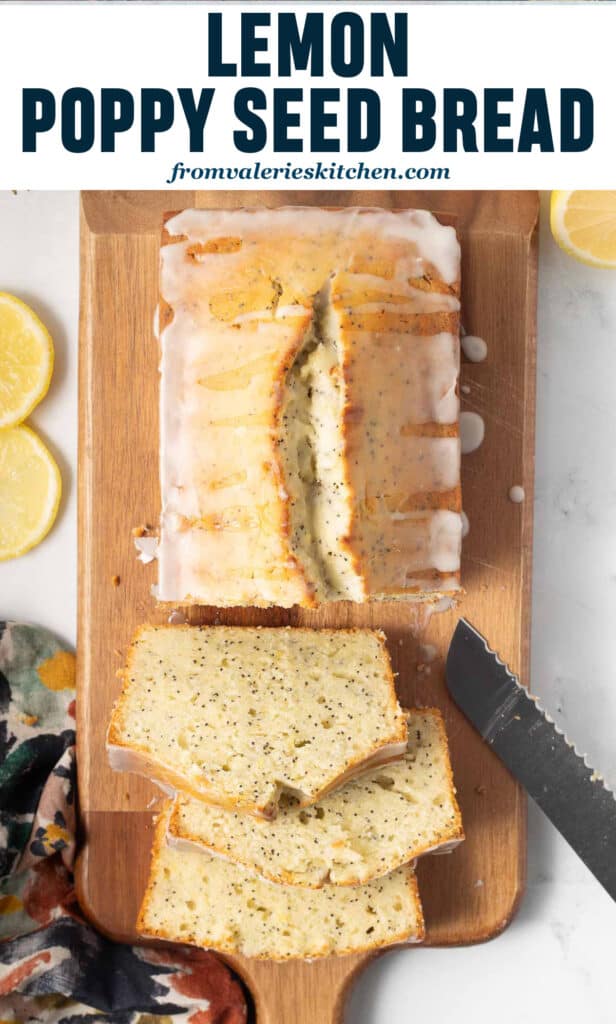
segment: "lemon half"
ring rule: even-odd
[[[605,268],[616,268],[616,191],[579,191],[553,191],[551,197],[551,210],[550,217],[552,234],[562,249],[582,262],[593,266]]]
[[[53,370],[54,354],[53,344],[50,334],[34,312],[24,302],[9,294],[0,292],[0,427],[10,427],[24,420],[47,392]]]
[[[21,425],[6,429],[0,429],[0,561],[18,557],[39,543],[49,531],[57,515],[61,494],[61,477],[56,462],[37,434],[28,427]]]

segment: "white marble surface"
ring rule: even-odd
[[[36,193],[0,193],[0,290],[13,293],[29,303],[47,325],[54,339],[56,360],[49,393],[28,420],[41,434],[56,457],[62,473],[63,495],[56,525],[43,543],[20,559],[0,563],[0,618],[22,619],[46,625],[68,641],[75,643],[76,627],[76,468],[77,446],[77,378],[79,263],[78,193],[74,192]]]
[[[616,273],[585,268],[562,255],[551,240],[544,215],[541,236],[533,622],[532,687],[608,779],[616,784],[616,674],[612,644],[616,615]],[[616,1018],[613,990],[616,908],[543,817],[530,806],[529,887],[518,917],[502,936],[486,945],[454,950],[411,950],[388,954],[369,968],[356,984],[348,1006],[345,1024],[405,1024],[421,1017],[442,1024],[471,1021],[476,1024],[528,1024],[558,1018],[561,1024],[612,1024]],[[52,329],[56,342],[57,367],[50,394],[32,418],[59,458],[66,490],[58,524],[43,545],[18,561],[0,564],[0,617],[26,618],[46,624],[64,637],[74,641],[76,598],[75,488],[78,279],[77,195],[66,193],[0,194],[0,290],[14,291],[30,302]]]

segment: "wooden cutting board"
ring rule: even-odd
[[[101,931],[122,941],[135,941],[134,923],[146,880],[153,815],[160,793],[142,778],[110,772],[103,742],[111,706],[120,686],[116,674],[134,628],[143,621],[166,622],[168,615],[149,595],[157,567],[138,562],[130,530],[140,524],[156,524],[158,515],[158,349],[151,330],[157,295],[158,250],[162,211],[190,206],[219,207],[296,205],[422,207],[455,219],[463,244],[463,325],[488,342],[488,358],[481,363],[462,362],[462,407],[481,413],[487,432],[481,449],[463,458],[463,503],[471,524],[463,555],[464,598],[459,609],[424,618],[406,605],[390,603],[361,607],[340,604],[322,612],[194,609],[190,621],[207,623],[349,625],[379,626],[386,632],[403,703],[440,706],[445,715],[467,840],[453,855],[425,858],[418,868],[429,946],[475,943],[497,935],[511,919],[520,900],[525,878],[525,800],[519,787],[448,699],[444,683],[444,657],[458,614],[466,615],[525,681],[528,676],[534,443],[537,194],[532,192],[235,192],[90,192],[82,195],[81,253],[79,513],[78,764],[83,845],[78,864],[78,892],[83,909]],[[276,964],[232,958],[256,1000],[258,1024],[332,1024],[341,1021],[345,990],[369,955],[311,963]],[[525,487],[526,502],[513,505],[507,494],[516,483]],[[422,644],[437,650],[432,661]]]

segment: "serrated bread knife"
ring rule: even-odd
[[[465,620],[461,619],[456,628],[449,650],[446,667],[447,685],[452,698],[515,777],[524,787],[611,896],[616,901],[616,799],[598,774],[590,767],[499,658],[488,646],[484,638]]]

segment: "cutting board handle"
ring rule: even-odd
[[[312,963],[302,962],[276,963],[269,961],[249,961],[242,959],[241,964],[234,962],[234,966],[242,976],[254,999],[256,1011],[256,1024],[342,1024],[347,991],[353,977],[371,957],[366,955],[353,957],[319,960]]]

